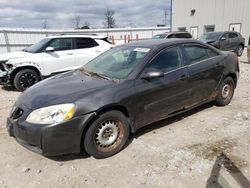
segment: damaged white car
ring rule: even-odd
[[[39,42],[19,52],[15,52],[3,54],[0,54],[0,84],[3,85],[14,86],[17,90],[22,91],[38,82],[43,79],[50,76],[67,71],[79,68],[97,56],[111,48],[113,45],[108,41],[107,37],[100,36],[94,35],[58,35],[44,38]]]

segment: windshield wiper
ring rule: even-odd
[[[79,69],[86,74],[88,76],[94,76],[109,80],[110,80],[110,78],[101,74],[94,72],[89,71],[83,68]]]
[[[94,72],[92,72],[88,71],[89,74],[91,74],[91,76],[95,76],[105,79],[109,80],[110,78],[101,74]]]

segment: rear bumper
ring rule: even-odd
[[[20,122],[11,118],[7,118],[7,125],[6,125],[9,135],[15,137],[18,143],[30,150],[45,156],[53,156],[65,154],[77,153],[81,153],[82,134],[84,129],[87,124],[89,119],[95,114],[91,113],[80,117],[73,118],[72,120],[60,124],[52,125],[40,125],[30,124],[24,121]]]

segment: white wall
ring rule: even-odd
[[[198,26],[198,34],[199,36],[204,33],[204,25],[215,25],[215,31],[225,31],[229,30],[229,25],[235,23],[241,23],[241,31],[242,35],[246,38],[246,45],[250,34],[250,0],[173,0],[173,30],[178,30],[178,27],[187,27],[187,31],[191,32],[190,31],[190,27],[194,26]],[[190,16],[192,8],[196,10],[194,16]]]
[[[130,38],[130,40],[136,40],[138,35],[138,40],[151,38],[152,36],[157,34],[162,33],[169,31],[169,27],[151,27],[147,28],[123,28],[103,29],[99,29],[77,30],[60,30],[28,29],[24,29],[18,28],[14,29],[10,28],[0,28],[0,53],[16,51],[20,50],[33,44],[37,42],[48,35],[52,35],[64,33],[83,34],[96,34],[111,37],[109,38],[114,38],[114,42],[118,44],[123,44],[125,36],[126,34],[126,39]]]

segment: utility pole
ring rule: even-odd
[[[167,26],[167,18],[168,14],[166,9],[164,12],[164,25]]]

